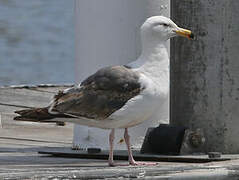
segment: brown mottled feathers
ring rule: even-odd
[[[84,117],[92,119],[104,119],[111,115],[114,112],[124,106],[127,101],[135,96],[139,94],[142,89],[138,81],[139,77],[137,73],[124,66],[115,66],[113,67],[108,67],[101,69],[81,83],[80,87],[71,88],[68,92],[64,93],[62,92],[58,93],[55,97],[55,102],[54,106],[52,110],[60,113],[64,113],[80,117]]]
[[[132,98],[139,94],[141,90],[143,90],[139,82],[139,74],[133,71],[127,66],[115,66],[103,68],[98,71],[94,74],[90,76],[82,82],[80,87],[71,88],[65,91],[60,91],[55,95],[52,103],[49,107],[24,110],[20,111],[15,112],[22,116],[15,117],[15,120],[44,121],[58,117],[81,117],[99,120],[106,118],[119,109],[124,106],[127,101]],[[48,112],[50,108],[50,113]]]
[[[28,109],[17,111],[14,112],[18,114],[21,116],[14,117],[14,120],[28,121],[41,122],[56,122],[51,120],[51,119],[58,117],[62,117],[60,118],[66,117],[64,118],[70,117],[70,116],[62,114],[53,115],[48,112],[48,107],[44,107],[46,108],[38,108]]]

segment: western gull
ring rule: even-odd
[[[113,147],[115,128],[125,128],[124,138],[128,151],[128,160],[130,165],[146,165],[152,163],[142,162],[136,162],[133,157],[130,142],[130,137],[128,133],[128,128],[139,124],[148,119],[159,107],[159,103],[163,101],[166,97],[168,92],[169,72],[169,60],[165,42],[172,37],[179,35],[192,39],[194,34],[190,31],[179,27],[170,19],[162,16],[154,16],[147,19],[141,27],[141,32],[142,52],[137,60],[126,65],[113,66],[102,68],[75,87],[60,91],[55,95],[50,103],[48,107],[21,110],[15,112],[21,115],[14,118],[15,120],[19,120],[43,122],[62,121],[106,129],[111,129],[109,136],[109,156],[108,163],[111,167],[116,165],[113,160]]]

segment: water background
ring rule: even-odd
[[[7,85],[29,84],[50,83],[58,84],[65,83],[72,83],[75,81],[74,74],[74,11],[74,0],[0,0],[0,86]]]

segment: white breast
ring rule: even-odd
[[[114,121],[114,127],[120,128],[124,128],[134,126],[141,123],[147,119],[156,111],[157,111],[160,106],[167,96],[168,90],[167,91],[168,86],[168,82],[167,84],[167,88],[161,86],[157,83],[155,83],[152,79],[148,77],[143,74],[141,74],[140,81],[144,86],[145,88],[140,94],[135,97],[131,99],[120,109],[114,113],[108,118]]]

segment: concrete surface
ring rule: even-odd
[[[88,159],[84,159],[73,157],[69,158],[63,157],[57,157],[46,155],[38,154],[38,151],[45,151],[56,147],[62,151],[71,147],[72,141],[72,137],[73,125],[67,123],[65,126],[58,126],[55,124],[44,124],[25,122],[13,121],[14,114],[14,110],[21,109],[24,107],[38,106],[42,106],[47,104],[50,97],[59,89],[65,89],[61,86],[49,87],[38,87],[40,86],[22,88],[0,88],[0,113],[1,117],[0,136],[0,179],[10,180],[27,179],[41,180],[49,179],[53,180],[68,179],[153,179],[174,179],[183,180],[187,179],[194,180],[203,180],[208,179],[217,180],[222,180],[226,179],[233,180],[238,180],[239,176],[239,161],[237,156],[226,156],[235,160],[226,161],[205,163],[165,162],[160,162],[155,166],[140,166],[136,167],[132,166],[108,167],[107,160]],[[199,156],[192,156],[194,159]]]
[[[191,128],[202,128],[206,136],[206,146],[205,151],[218,151],[226,153],[239,153],[239,130],[238,132],[239,123],[238,119],[239,115],[239,62],[238,58],[239,36],[239,20],[237,16],[239,12],[239,1],[225,0],[176,0],[171,2],[171,18],[180,26],[190,29],[195,33],[196,38],[193,42],[186,39],[176,38],[171,41],[171,124],[188,126]]]

